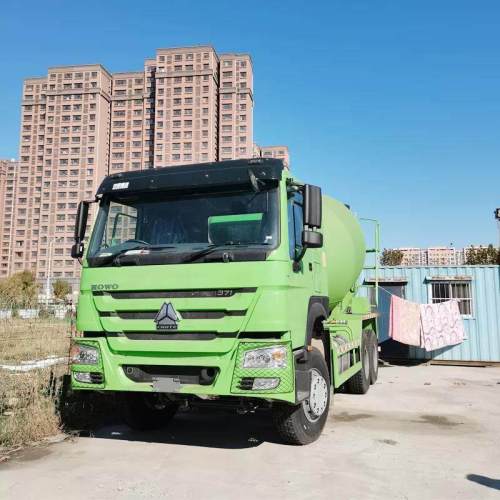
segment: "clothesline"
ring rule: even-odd
[[[434,304],[418,304],[401,298],[392,294],[390,307],[389,326],[389,335],[392,339],[405,344],[424,348],[427,351],[431,351],[463,342],[465,335],[464,328],[457,301],[451,300]]]
[[[388,294],[392,296],[400,297],[401,299],[401,297],[394,293],[388,290],[380,285],[378,285],[378,288],[382,290]]]
[[[465,335],[462,319],[459,309],[457,300],[451,300],[433,304],[422,304],[410,301],[377,284],[378,288],[386,293],[390,298],[389,325],[389,335],[392,339],[404,344],[423,348],[429,351],[463,342]]]
[[[398,295],[388,290],[379,284],[378,283],[377,287],[385,292],[390,295],[393,296],[399,297]]]

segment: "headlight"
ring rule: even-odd
[[[70,356],[72,364],[87,365],[95,365],[99,363],[99,352],[98,348],[87,345],[75,343],[71,349]]]
[[[287,364],[287,348],[284,346],[273,346],[266,348],[262,348],[246,351],[244,355],[243,368],[286,368]]]

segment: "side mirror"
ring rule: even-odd
[[[81,258],[84,252],[84,248],[83,241],[85,237],[90,202],[86,201],[80,201],[77,212],[75,224],[74,236],[75,244],[72,246],[71,253],[72,258]]]
[[[322,199],[321,188],[313,185],[306,184],[304,187],[304,196],[303,205],[304,213],[303,217],[305,226],[316,229],[321,228],[322,216]]]
[[[317,231],[307,230],[303,230],[302,235],[302,244],[304,248],[321,248],[323,245],[323,235]]]

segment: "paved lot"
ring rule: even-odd
[[[99,429],[95,437],[81,438],[22,453],[0,467],[0,499],[83,498],[87,499],[140,498],[276,498],[280,497],[346,499],[374,498],[443,499],[500,498],[500,368],[472,368],[431,366],[381,368],[379,382],[364,396],[336,395],[333,410],[323,436],[314,444],[302,448],[280,445],[264,416],[237,416],[214,413],[182,414],[166,430],[144,434],[132,433],[122,424]]]

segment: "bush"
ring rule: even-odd
[[[72,289],[68,282],[64,280],[59,279],[55,281],[54,282],[52,286],[55,299],[61,301],[61,302],[65,300],[67,296],[71,293]]]
[[[489,244],[488,247],[473,247],[466,250],[466,265],[491,265],[500,264],[500,249],[495,248],[492,244]]]
[[[37,306],[39,288],[34,275],[31,271],[26,270],[14,274],[8,278],[0,280],[0,303],[2,308],[33,308]]]
[[[380,262],[382,266],[397,266],[401,265],[404,257],[404,255],[402,251],[394,249],[384,249],[380,258]]]

